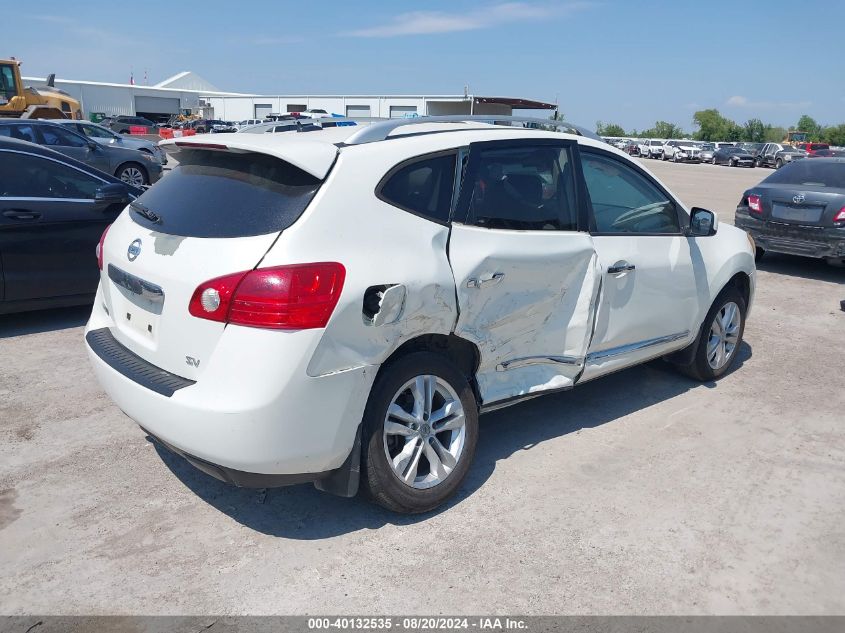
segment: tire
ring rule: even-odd
[[[755,262],[759,262],[762,260],[766,253],[765,249],[762,248],[758,246],[755,246],[755,252],[754,256]]]
[[[674,155],[673,153],[672,161],[675,163],[679,162],[678,161],[677,157],[677,153],[675,153]]]
[[[777,159],[776,163],[775,164],[775,169],[779,169],[783,166],[783,162],[781,159]]]
[[[144,167],[137,163],[129,162],[131,163],[125,163],[119,166],[115,173],[115,177],[127,183],[135,186],[146,185],[150,184],[148,173]]]
[[[760,159],[758,156],[755,160],[755,166],[758,167],[758,168],[763,166],[761,157]]]
[[[711,160],[711,162],[713,165],[717,165],[717,161],[715,157],[714,156]]]
[[[401,513],[420,513],[430,511],[443,503],[458,490],[472,463],[478,438],[478,411],[474,395],[467,379],[447,357],[429,352],[415,352],[399,359],[383,369],[371,391],[363,419],[361,480],[363,493],[387,509]],[[447,398],[458,405],[462,418],[462,425],[439,433],[431,428],[439,422],[429,423],[424,406],[418,417],[414,415],[414,388],[420,395],[419,402],[424,404],[426,389],[435,394],[429,407],[434,414],[446,411]],[[453,414],[445,418],[447,424],[459,424],[461,416]],[[439,473],[429,455],[440,461]],[[399,412],[400,416],[392,415],[388,421],[388,410]],[[407,483],[400,478],[403,471],[411,482]],[[445,452],[452,456],[450,460],[445,459]],[[446,461],[453,461],[450,468]]]
[[[735,362],[741,347],[745,324],[746,304],[739,291],[732,285],[724,289],[717,297],[707,314],[702,325],[692,363],[680,367],[681,371],[697,381],[706,382],[718,379],[728,371]],[[733,347],[729,351],[723,364],[718,364],[719,359],[718,354],[722,343],[717,344],[715,349],[717,365],[713,365],[710,358],[714,353],[711,349],[711,337],[718,336],[715,325],[716,317],[725,308],[733,304],[739,317],[739,322],[736,328],[729,327],[735,337],[731,337]],[[727,345],[723,348],[727,353]],[[731,319],[730,324],[735,323]],[[721,315],[720,320],[725,316]]]

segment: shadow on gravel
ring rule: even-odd
[[[832,266],[820,259],[804,257],[775,253],[767,253],[757,264],[758,270],[788,276],[834,283],[845,284],[845,268]],[[845,294],[839,298],[845,299]]]
[[[345,499],[319,492],[310,484],[261,491],[235,488],[206,475],[150,438],[162,460],[178,479],[206,502],[245,526],[265,534],[292,539],[313,540],[327,538],[364,529],[376,529],[387,524],[408,525],[421,522],[460,503],[481,487],[493,473],[497,463],[520,451],[531,450],[549,439],[612,422],[639,410],[696,388],[716,388],[716,382],[701,384],[682,375],[661,360],[653,362],[587,383],[571,391],[546,396],[482,416],[480,436],[474,463],[461,489],[453,499],[434,512],[410,516],[391,513],[361,498]],[[752,355],[751,347],[744,341],[732,373],[740,368]]]
[[[0,315],[0,339],[32,334],[43,333],[84,326],[91,313],[91,305],[66,308],[59,308],[47,310]]]

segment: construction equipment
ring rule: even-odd
[[[20,72],[20,62],[14,58],[6,60],[0,58],[0,117],[15,118],[24,118],[59,119],[63,118],[82,119],[82,111],[80,102],[54,86],[55,75],[49,75],[45,86],[24,86]]]
[[[781,143],[792,146],[797,146],[798,143],[808,142],[808,133],[800,131],[788,131],[786,137]]]

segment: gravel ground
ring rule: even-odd
[[[531,614],[845,614],[845,421],[842,384],[845,272],[812,260],[772,255],[760,265],[757,297],[737,369],[716,384],[696,384],[657,362],[595,381],[577,389],[483,416],[477,458],[459,498],[437,513],[409,518],[392,515],[358,499],[338,499],[304,486],[260,492],[230,488],[155,447],[99,390],[81,346],[85,308],[0,317],[0,614],[79,614],[508,613]],[[645,162],[689,204],[712,208],[728,222],[741,191],[768,174],[766,170]]]

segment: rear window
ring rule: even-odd
[[[322,181],[286,162],[263,154],[240,154],[202,150],[184,150],[178,153],[179,165],[136,200],[137,208],[146,208],[160,219],[156,222],[142,215],[133,205],[131,215],[135,222],[152,230],[185,237],[228,238],[265,234],[285,230],[296,221],[316,194]]]
[[[811,186],[818,186],[834,188],[845,188],[845,162],[827,162],[820,159],[805,159],[796,162],[790,163],[768,176],[763,182],[781,184]]]

